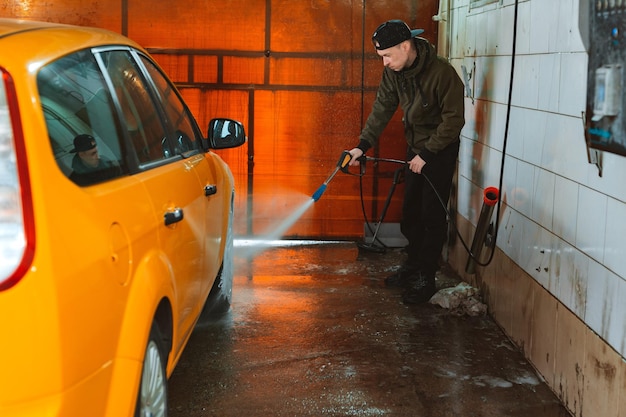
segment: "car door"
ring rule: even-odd
[[[197,160],[202,157],[199,153],[184,160],[173,146],[169,127],[161,106],[133,53],[129,50],[102,51],[101,58],[107,69],[118,103],[119,111],[126,127],[134,160],[129,164],[135,166],[137,176],[145,188],[160,222],[158,233],[160,250],[170,268],[176,299],[174,318],[174,348],[176,353],[194,326],[197,311],[202,304],[204,233],[205,208],[203,190],[194,169]]]
[[[170,137],[173,143],[172,148],[173,153],[182,155],[187,161],[188,167],[195,172],[203,189],[205,216],[197,221],[197,228],[203,230],[204,242],[203,258],[205,279],[202,293],[208,293],[213,280],[217,275],[221,264],[220,251],[224,231],[223,218],[223,211],[226,203],[224,199],[230,199],[230,190],[222,188],[222,171],[216,166],[215,155],[205,155],[200,146],[201,136],[194,119],[176,92],[174,87],[151,61],[141,54],[141,60],[154,84],[155,89],[170,125]]]

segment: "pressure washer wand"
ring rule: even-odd
[[[404,165],[405,165],[409,162],[405,161],[396,159],[385,158],[375,157],[364,156],[364,157],[366,161],[381,162],[387,162],[399,164]]]
[[[340,169],[342,170],[346,169],[352,158],[352,156],[348,150],[343,151],[335,168],[328,178],[324,182],[315,192],[312,196],[312,198],[316,203],[325,191],[328,184],[333,178]]]

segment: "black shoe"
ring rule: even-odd
[[[430,277],[425,275],[420,272],[413,279],[411,283],[403,293],[403,302],[406,304],[420,304],[428,302],[437,291],[434,276]]]
[[[390,287],[405,287],[410,284],[412,280],[414,280],[417,274],[419,274],[418,270],[413,268],[403,266],[393,274],[384,279],[385,286]]]

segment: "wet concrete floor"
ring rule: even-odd
[[[401,302],[401,290],[384,288],[383,280],[403,261],[403,252],[397,248],[382,254],[363,251],[353,243],[273,247],[252,255],[249,259],[237,258],[231,311],[221,319],[198,325],[169,383],[170,417],[315,416],[505,417],[569,417],[567,411],[489,316],[459,315],[433,304],[407,306]],[[460,281],[452,273],[438,275],[438,287],[451,287]]]

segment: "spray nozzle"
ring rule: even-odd
[[[344,172],[347,172],[348,166],[353,156],[348,152],[350,151],[344,150],[341,155],[334,170],[326,180],[316,191],[312,196],[313,201],[318,201],[321,196],[325,191],[329,182],[330,182],[338,171],[341,170]]]
[[[323,184],[318,188],[312,196],[312,198],[316,203],[325,191],[329,183],[334,177],[339,170],[349,174],[348,168],[352,158],[352,154],[345,149],[341,154],[336,166],[333,171]],[[363,176],[365,171],[365,162],[369,160],[374,161],[390,162],[404,165],[408,162],[399,160],[383,158],[373,158],[363,155],[356,160],[360,162],[361,170],[360,176]]]

